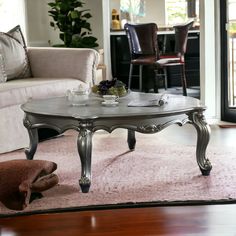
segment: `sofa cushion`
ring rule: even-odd
[[[26,102],[30,99],[39,99],[52,97],[65,96],[67,89],[77,88],[81,84],[85,83],[77,79],[67,78],[26,78],[19,80],[11,80],[5,83],[2,83],[0,87],[0,108],[8,107],[13,105],[22,104]]]
[[[18,37],[19,31],[18,33],[14,31],[10,31],[10,34],[6,33],[0,32],[0,54],[2,55],[3,61],[3,68],[0,68],[7,76],[7,80],[24,78],[29,77],[31,77],[30,67],[26,49],[24,44],[23,37],[21,40],[19,36]]]
[[[24,46],[26,49],[26,45],[25,41],[24,36],[21,30],[20,25],[17,25],[17,26],[7,32],[7,34],[11,35],[11,36],[20,42],[22,46]]]
[[[57,167],[56,163],[44,160],[25,160],[12,160],[8,161],[0,162],[0,200],[7,208],[15,210],[23,210],[30,202],[31,193],[36,192],[41,192],[47,190],[52,187],[58,183],[58,179],[57,175],[53,174]]]
[[[5,71],[5,67],[3,59],[3,57],[0,53],[0,83],[3,83],[7,81],[7,76]]]

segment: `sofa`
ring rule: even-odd
[[[26,51],[31,72],[30,77],[16,78],[4,81],[0,85],[0,153],[8,152],[26,147],[29,145],[29,139],[27,129],[24,127],[23,122],[24,112],[20,109],[21,104],[25,103],[30,99],[40,99],[59,96],[65,96],[67,90],[70,89],[76,88],[81,84],[87,84],[89,87],[95,83],[96,71],[99,61],[99,56],[98,52],[92,49],[81,49],[44,47],[28,47]]]

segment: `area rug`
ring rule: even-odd
[[[70,131],[60,137],[39,143],[34,159],[41,160],[49,160],[57,163],[58,167],[56,173],[59,177],[59,184],[53,188],[43,192],[43,198],[34,200],[24,211],[15,211],[7,209],[4,205],[0,203],[0,217],[7,216],[27,214],[43,213],[76,210],[109,208],[138,206],[195,204],[226,203],[236,202],[236,148],[220,148],[209,145],[207,151],[207,156],[211,161],[213,168],[210,176],[206,177],[201,175],[199,168],[196,161],[194,145],[184,145],[176,143],[156,134],[136,134],[136,149],[131,153],[128,148],[126,132],[118,132],[114,134],[109,134],[105,132],[96,132],[93,137],[92,170],[92,183],[89,193],[82,193],[79,186],[78,181],[80,177],[80,161],[76,146],[77,134],[75,131]],[[20,150],[9,153],[0,155],[0,161],[15,159],[25,159],[24,150]]]

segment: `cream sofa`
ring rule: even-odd
[[[92,85],[95,81],[96,71],[99,60],[99,55],[94,49],[80,49],[58,48],[39,48],[36,47],[27,49],[31,70],[33,77],[29,78],[17,79],[11,80],[0,84],[0,154],[29,146],[29,140],[27,131],[23,124],[23,118],[24,114],[20,107],[21,104],[25,103],[29,99],[39,99],[58,96],[64,96],[67,90],[77,87],[81,84],[85,84]]]

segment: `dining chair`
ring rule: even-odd
[[[129,77],[128,82],[128,87],[130,90],[134,64],[135,65],[139,65],[139,90],[142,91],[142,81],[143,65],[150,65],[155,67],[154,92],[158,92],[159,79],[164,77],[164,85],[167,90],[167,67],[174,66],[181,66],[181,82],[183,89],[183,95],[187,97],[187,87],[185,71],[185,62],[184,57],[186,50],[188,36],[188,32],[193,24],[193,20],[184,24],[174,26],[175,36],[175,50],[173,54],[164,55],[166,54],[160,55],[159,50],[157,36],[158,28],[155,23],[135,24],[131,24],[127,23],[124,27],[128,40],[131,58],[130,65]]]
[[[131,86],[131,82],[133,74],[133,67],[136,65],[140,66],[139,67],[139,90],[142,91],[143,70],[143,66],[150,66],[156,65],[156,61],[158,60],[159,53],[159,49],[157,43],[157,33],[158,29],[156,24],[154,23],[136,24],[132,24],[126,23],[124,26],[128,40],[131,58],[130,62],[130,66],[128,84],[128,86],[129,90]]]
[[[185,55],[187,46],[188,34],[189,29],[191,28],[194,22],[195,21],[189,21],[189,22],[182,24],[180,24],[173,26],[175,33],[175,49],[173,54],[163,54],[159,56],[159,60],[157,60],[157,66],[158,68],[162,68],[164,70],[164,84],[166,90],[167,88],[167,68],[173,66],[180,66],[181,80],[181,82],[183,90],[183,95],[187,97],[187,86],[185,70]],[[155,79],[158,80],[154,83],[158,84],[158,81],[161,75],[162,77],[163,75],[157,71]]]

